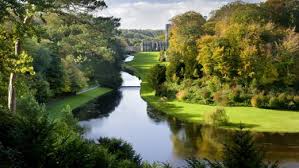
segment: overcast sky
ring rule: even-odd
[[[100,12],[100,15],[108,16],[112,16],[116,17],[121,18],[121,28],[128,29],[164,29],[166,23],[168,23],[169,19],[178,14],[180,14],[191,10],[199,12],[204,16],[208,16],[211,11],[216,9],[223,5],[235,0],[106,0],[108,8]],[[243,0],[246,2],[256,3],[264,0]]]

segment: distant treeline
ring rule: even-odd
[[[126,29],[121,29],[121,38],[125,44],[125,45],[130,46],[134,46],[139,47],[141,43],[144,39],[146,41],[155,40],[164,40],[165,38],[164,31],[162,30],[144,30]]]

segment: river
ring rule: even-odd
[[[226,138],[230,136],[232,132],[230,131],[192,124],[182,122],[173,117],[169,117],[151,108],[140,96],[140,85],[141,81],[136,77],[125,72],[121,72],[123,83],[120,89],[104,96],[100,97],[84,106],[79,108],[74,111],[75,116],[79,118],[81,126],[86,127],[85,138],[92,140],[96,140],[100,137],[109,137],[120,138],[128,142],[132,145],[136,152],[140,154],[144,160],[151,162],[167,162],[175,166],[182,165],[184,158],[193,157],[197,157],[213,159],[219,159],[221,154],[222,143],[226,141]],[[299,167],[299,134],[262,133],[254,133],[258,144],[263,145],[267,152],[267,159],[273,161],[279,160],[282,167],[289,168],[294,168]],[[131,61],[134,57],[130,57],[125,61]]]

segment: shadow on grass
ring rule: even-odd
[[[144,100],[149,103],[149,105],[153,107],[156,110],[165,114],[169,115],[169,117],[173,117],[178,118],[181,120],[183,120],[189,122],[197,122],[202,121],[202,117],[204,117],[200,114],[195,115],[191,113],[187,113],[183,111],[184,107],[183,106],[179,106],[171,103],[171,101],[164,101],[159,97],[157,97],[153,95],[143,95]]]
[[[260,126],[256,124],[239,123],[230,123],[232,122],[229,123],[222,127],[234,129],[244,128],[246,129],[250,129]]]
[[[160,110],[166,112],[166,113],[169,112],[179,113],[182,112],[183,107],[181,106],[177,106],[175,105],[162,100],[160,98],[153,95],[143,95],[142,97],[152,106],[156,108],[158,110]]]

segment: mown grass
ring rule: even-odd
[[[58,118],[60,118],[60,114],[63,109],[68,106],[69,106],[71,110],[72,110],[81,106],[92,100],[109,92],[113,90],[108,88],[96,87],[98,88],[93,89],[83,93],[75,95],[62,98],[60,98],[53,100],[46,105],[47,110],[49,113],[49,117],[53,119]]]
[[[155,52],[145,52],[141,53],[135,54],[135,59],[127,64],[127,67],[134,71],[136,75],[140,77],[142,81],[141,95],[143,99],[157,109],[170,115],[178,118],[185,121],[197,123],[202,123],[204,116],[204,112],[209,112],[216,109],[218,107],[214,106],[195,104],[180,102],[175,100],[171,100],[165,101],[160,98],[155,96],[154,91],[148,84],[146,80],[146,77],[149,69],[156,64],[161,63],[158,61],[159,53]],[[241,123],[246,127],[253,131],[260,132],[299,132],[299,112],[297,111],[276,110],[253,108],[255,107],[224,107],[229,117],[230,124],[224,128],[237,128]]]

